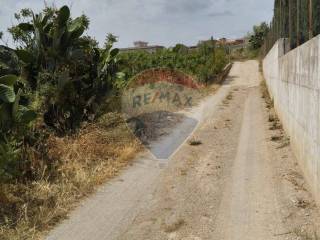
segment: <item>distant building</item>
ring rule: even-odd
[[[140,41],[135,41],[134,43],[134,47],[139,48],[143,47],[147,47],[148,46],[148,42]]]
[[[229,46],[242,45],[246,43],[246,40],[243,38],[237,39],[233,39],[221,38],[218,40],[213,40],[215,41],[217,45],[222,46]],[[210,42],[210,40],[206,41],[202,41],[205,42]]]
[[[198,46],[202,44],[208,43],[209,44],[213,41],[215,42],[216,46],[221,46],[230,47],[230,49],[234,49],[245,48],[247,45],[247,41],[245,38],[233,39],[221,38],[217,40],[216,39],[206,40],[202,40],[198,42],[198,45],[194,46],[190,46],[189,48],[190,50],[194,50],[198,49]]]
[[[196,46],[189,46],[188,48],[191,50],[197,50],[198,48],[197,44]]]
[[[200,40],[198,43],[198,45],[205,44],[209,44],[213,42],[216,43],[219,41],[215,39],[211,39],[209,40]]]
[[[248,45],[246,39],[244,38],[240,39],[231,40],[227,41],[226,46],[228,46],[230,50],[234,51],[235,50],[243,49],[247,48]]]
[[[229,39],[225,38],[221,38],[218,40],[214,40],[215,41],[217,45],[240,45],[245,43],[246,42],[244,38],[236,39]],[[200,43],[211,43],[209,42],[213,40],[208,40],[207,40],[205,41],[200,41]]]
[[[158,50],[166,48],[164,46],[154,45],[148,45],[148,42],[141,41],[137,41],[135,42],[134,43],[134,47],[126,48],[121,48],[120,51],[123,52],[131,52],[141,50],[146,51],[150,53],[153,53],[157,51]]]
[[[220,44],[225,45],[229,40],[225,38],[220,38],[217,42]]]

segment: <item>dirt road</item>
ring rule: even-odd
[[[96,195],[83,202],[83,204],[70,215],[70,219],[64,222],[49,234],[48,240],[139,240],[146,239],[155,240],[160,239],[209,240],[244,240],[303,239],[304,232],[311,232],[318,227],[314,224],[319,220],[318,212],[298,168],[290,149],[282,135],[281,129],[271,130],[268,114],[259,89],[261,79],[257,61],[235,62],[228,79],[216,94],[208,97],[198,106],[188,113],[199,121],[196,129],[187,129],[188,133],[193,131],[193,137],[200,140],[202,144],[194,147],[184,143],[167,162],[159,162],[146,152],[119,177],[102,187]],[[177,138],[181,138],[181,134],[189,125],[182,122],[172,134],[152,147],[165,151],[164,144],[172,142]]]

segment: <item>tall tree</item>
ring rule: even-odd
[[[281,0],[281,4],[282,8],[281,12],[282,22],[281,20],[282,26],[282,37],[287,38],[289,37],[289,0]]]
[[[309,34],[309,39],[313,38],[313,2],[312,0],[308,0],[309,16],[308,15],[309,19],[308,17],[309,25],[309,30],[308,28]]]
[[[300,14],[300,18],[299,16],[300,22],[300,42],[301,44],[309,40],[309,0],[300,0],[300,7],[301,5]]]
[[[289,0],[289,34],[291,50],[297,46],[297,27],[298,29],[297,22],[297,0]]]
[[[312,15],[312,19],[313,23],[312,24],[313,32],[313,36],[320,34],[320,0],[312,0],[312,10],[313,14]]]
[[[259,49],[263,45],[264,41],[267,36],[269,31],[269,27],[267,23],[264,22],[257,26],[254,26],[253,31],[254,32],[250,35],[249,42],[251,49]]]
[[[297,6],[296,4],[297,13],[296,18],[297,18],[296,22],[297,22],[296,28],[297,38],[297,45],[298,47],[301,43],[301,22],[300,18],[301,14],[301,0],[297,0]]]
[[[274,13],[274,17],[275,23],[274,21],[275,27],[275,35],[276,39],[279,39],[281,35],[281,0],[275,0]]]

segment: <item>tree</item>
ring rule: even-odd
[[[261,48],[267,35],[269,31],[269,27],[267,23],[265,22],[264,22],[259,25],[254,26],[253,29],[253,33],[250,35],[249,40],[250,48],[254,50]]]
[[[313,36],[320,34],[320,0],[312,0],[312,5],[313,12],[312,16],[313,22],[312,27],[313,25]]]
[[[189,49],[186,45],[179,43],[175,45],[172,49],[172,51],[176,53],[180,53],[185,54],[183,53],[188,53]]]
[[[87,16],[83,15],[72,19],[69,6],[63,6],[59,9],[52,7],[47,7],[38,14],[30,10],[22,10],[15,16],[18,24],[9,29],[9,30],[18,46],[16,53],[23,64],[23,74],[26,78],[31,90],[31,95],[35,98],[38,105],[38,110],[43,114],[45,123],[56,130],[57,132],[64,133],[79,127],[81,122],[93,118],[100,102],[113,87],[113,80],[116,79],[118,49],[113,49],[113,45],[117,38],[111,34],[107,35],[107,40],[104,49],[99,49],[97,41],[87,36],[83,36],[84,32],[88,29],[90,21]]]
[[[118,41],[118,37],[112,34],[113,33],[108,33],[105,40],[104,46],[105,47],[103,48],[110,49],[111,46]]]
[[[297,12],[298,14],[297,7],[297,0],[290,0],[289,3],[289,32],[290,44],[290,48],[293,49],[297,46],[297,35],[298,37],[297,30],[298,26],[297,17]]]
[[[309,40],[309,30],[308,32],[309,26],[309,1],[305,0],[301,0],[299,1],[300,5],[300,9],[299,14],[300,14],[299,19],[299,43],[302,44],[307,41]]]
[[[283,18],[281,22],[282,26],[282,36],[280,37],[287,38],[289,37],[289,2],[292,0],[282,0],[282,4],[281,5],[282,9],[281,10],[281,14],[282,18]]]

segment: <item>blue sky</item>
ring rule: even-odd
[[[215,38],[225,37],[230,38],[236,38],[244,36],[251,29],[254,24],[264,21],[270,21],[272,14],[273,4],[274,0],[159,0],[54,0],[47,0],[48,5],[54,3],[59,7],[65,4],[71,6],[72,16],[77,16],[84,13],[90,18],[91,22],[88,34],[95,37],[98,41],[102,43],[105,37],[106,33],[110,32],[119,37],[118,47],[127,47],[132,46],[133,41],[139,40],[143,40],[147,41],[151,44],[170,46],[179,42],[188,45],[194,45],[200,40],[209,39],[211,35]],[[5,31],[10,26],[15,23],[13,14],[22,8],[31,8],[37,11],[41,9],[44,5],[44,0],[0,0],[1,5],[0,12],[0,30]],[[5,39],[10,41],[9,35],[5,35]]]

